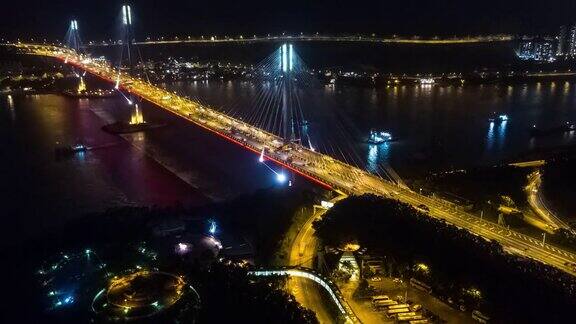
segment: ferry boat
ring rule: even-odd
[[[488,118],[489,122],[493,123],[497,121],[500,122],[504,122],[509,120],[508,115],[504,114],[503,114],[496,116]]]
[[[392,136],[389,132],[371,130],[368,139],[365,141],[370,144],[381,144],[386,142],[390,142],[394,140]]]

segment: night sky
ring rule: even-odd
[[[405,0],[401,1],[333,0],[312,0],[272,1],[254,0],[236,1],[192,0],[140,0],[131,2],[134,12],[138,38],[162,36],[221,34],[233,35],[258,33],[301,32],[365,32],[390,35],[454,35],[498,33],[519,33],[536,34],[555,33],[560,24],[576,22],[576,0],[449,0],[425,1]],[[75,17],[79,21],[84,39],[98,40],[113,37],[115,24],[120,12],[121,1],[94,0],[90,1],[76,0],[36,0],[22,1],[7,0],[2,3],[2,17],[0,21],[0,35],[5,38],[32,37],[62,38],[67,28],[69,19]]]

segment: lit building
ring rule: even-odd
[[[534,45],[534,60],[539,61],[551,61],[555,60],[554,45],[552,39],[543,39],[545,40],[535,42]]]
[[[353,252],[349,251],[344,251],[338,263],[338,270],[342,271],[350,275],[349,281],[355,281],[359,280],[360,276],[360,269]]]
[[[532,39],[528,39],[524,38],[520,41],[520,43],[516,52],[516,55],[521,59],[525,60],[530,59],[532,58],[532,54],[533,44]]]
[[[517,57],[523,60],[533,60],[543,62],[551,62],[555,60],[557,51],[554,50],[554,40],[550,38],[526,38],[526,37],[521,40],[516,53]]]
[[[573,25],[570,29],[570,31],[568,37],[568,43],[567,41],[568,46],[568,50],[567,55],[571,56],[572,57],[576,56],[576,25]]]
[[[564,56],[567,54],[568,44],[567,40],[568,40],[567,26],[561,26],[560,29],[557,39],[557,43],[556,56]]]

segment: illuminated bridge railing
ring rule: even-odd
[[[275,276],[286,276],[304,278],[318,283],[329,295],[331,299],[337,307],[342,316],[346,319],[346,322],[360,323],[360,322],[341,294],[337,286],[328,279],[312,270],[305,268],[285,268],[287,269],[267,270],[257,270],[248,272],[249,275],[260,277]]]

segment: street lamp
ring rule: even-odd
[[[278,173],[276,177],[278,182],[283,183],[286,181],[286,175],[283,173]]]

